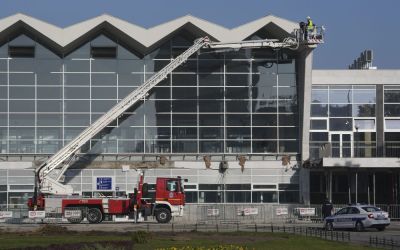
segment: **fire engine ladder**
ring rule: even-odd
[[[134,104],[146,97],[147,93],[155,86],[164,79],[175,69],[182,64],[192,55],[202,48],[218,49],[219,48],[231,49],[252,48],[268,47],[276,49],[279,48],[297,48],[298,44],[296,40],[292,38],[285,39],[282,43],[275,40],[259,40],[225,43],[218,43],[220,42],[211,43],[208,37],[204,37],[196,40],[192,46],[172,61],[166,66],[136,89],[83,131],[79,135],[37,168],[36,172],[37,178],[36,185],[40,184],[40,190],[42,193],[57,194],[72,194],[73,190],[71,186],[62,184],[64,178],[64,174],[73,158],[74,154],[86,143],[108,125],[119,117]]]
[[[83,131],[74,139],[50,158],[37,169],[38,176],[41,181],[40,185],[42,193],[65,194],[71,194],[72,190],[70,186],[64,185],[59,182],[62,177],[69,166],[69,163],[75,153],[79,149],[92,138],[113,121],[119,117],[129,108],[140,100],[144,98],[151,89],[164,79],[176,68],[187,60],[192,55],[205,45],[209,43],[209,39],[206,37],[196,40],[193,46],[192,46],[162,69],[143,84],[118,103],[112,108]],[[52,176],[48,175],[52,172]]]

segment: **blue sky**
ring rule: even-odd
[[[398,44],[400,40],[400,21],[399,16],[400,0],[337,0],[333,1],[321,0],[194,0],[67,0],[0,0],[0,18],[20,12],[63,27],[106,13],[145,27],[150,27],[184,15],[189,14],[208,20],[226,27],[231,28],[270,14],[282,17],[296,22],[304,20],[307,15],[311,16],[317,25],[323,24],[327,29],[326,43],[318,48],[314,54],[314,68],[344,69],[365,49],[374,49],[374,65],[381,69],[400,69],[400,48]]]

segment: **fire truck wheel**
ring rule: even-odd
[[[100,223],[102,220],[102,216],[103,218],[102,212],[97,208],[90,208],[88,211],[86,216],[89,223]]]
[[[156,219],[158,223],[168,223],[171,219],[171,212],[166,208],[158,208],[155,213]]]

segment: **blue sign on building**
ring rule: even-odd
[[[99,190],[112,190],[112,178],[110,177],[97,177],[96,184],[96,189]]]

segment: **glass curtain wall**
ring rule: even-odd
[[[316,159],[329,156],[330,157],[372,157],[376,156],[376,89],[375,85],[337,85],[333,86],[321,85],[313,85],[312,90],[311,117],[310,126],[310,153],[311,157]]]
[[[385,156],[390,157],[399,157],[400,153],[400,85],[388,85],[384,87],[384,126],[385,152]]]
[[[288,52],[257,49],[218,53],[202,50],[202,54],[195,54],[150,92],[146,98],[126,112],[83,147],[82,152],[112,154],[135,153],[258,153],[265,154],[298,153],[298,108],[295,61]],[[194,38],[184,33],[174,37],[144,57],[140,58],[106,36],[101,35],[61,58],[27,36],[22,35],[0,47],[0,154],[50,154],[54,153],[152,75],[192,45]],[[9,47],[34,47],[34,57],[10,57]]]

